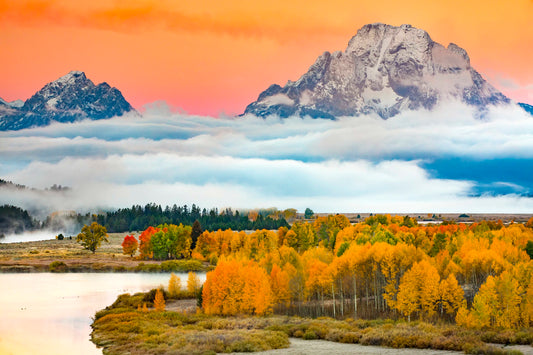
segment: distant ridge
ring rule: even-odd
[[[18,130],[26,128],[48,125],[52,122],[72,122],[84,119],[104,119],[122,115],[128,112],[134,111],[133,107],[125,100],[120,91],[104,82],[97,85],[87,78],[84,72],[78,71],[72,71],[52,82],[47,84],[40,90],[22,104],[20,100],[10,103],[0,99],[0,130]]]
[[[521,107],[527,112],[531,115],[533,116],[533,105],[531,105],[524,103],[519,103],[517,104]]]
[[[385,119],[407,110],[426,109],[431,110],[442,102],[457,101],[474,107],[481,113],[485,111],[489,105],[506,105],[512,101],[493,87],[470,65],[470,59],[466,51],[455,44],[451,43],[446,47],[432,40],[427,32],[408,25],[402,25],[398,27],[380,23],[376,23],[363,26],[350,41],[344,52],[326,52],[320,56],[307,72],[295,82],[289,81],[284,87],[274,84],[260,94],[257,100],[246,107],[244,114],[253,114],[260,117],[274,115],[285,117],[294,115],[327,118],[376,114]]]

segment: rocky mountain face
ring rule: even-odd
[[[45,126],[54,121],[61,122],[72,122],[83,119],[103,119],[122,115],[135,109],[126,101],[119,90],[104,83],[96,85],[86,77],[84,73],[79,71],[72,71],[66,75],[46,85],[34,95],[23,103],[19,100],[11,103],[0,100],[0,130],[17,130],[37,126]]]
[[[427,32],[407,25],[397,27],[378,23],[363,26],[350,41],[344,52],[326,52],[320,56],[304,75],[295,82],[289,81],[284,87],[273,85],[259,95],[258,100],[247,106],[245,113],[263,117],[270,115],[285,117],[293,115],[329,118],[344,116],[354,116],[374,113],[385,119],[393,116],[404,110],[431,109],[441,102],[448,100],[456,100],[483,110],[488,105],[508,104],[510,100],[484,80],[480,74],[471,67],[469,56],[465,50],[452,43],[446,47],[433,41]]]

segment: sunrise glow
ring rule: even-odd
[[[533,0],[517,0],[510,3],[499,1],[398,1],[381,0],[366,2],[342,0],[322,1],[223,1],[201,1],[191,2],[143,0],[75,2],[64,0],[2,0],[0,4],[0,44],[3,54],[0,69],[0,97],[8,101],[28,98],[45,84],[72,70],[82,70],[95,82],[106,81],[121,90],[128,101],[137,108],[157,100],[163,100],[173,107],[194,114],[238,114],[272,83],[284,84],[288,80],[297,80],[323,51],[344,50],[349,39],[366,23],[382,22],[394,25],[407,23],[425,30],[437,41],[445,45],[453,42],[466,49],[473,65],[491,84],[516,101],[533,103],[533,74],[532,59],[533,27],[530,22],[533,14]]]

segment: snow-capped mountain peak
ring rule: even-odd
[[[384,118],[391,117],[404,110],[413,110],[421,108],[431,109],[439,103],[449,100],[454,100],[475,106],[482,110],[488,105],[508,104],[510,100],[490,85],[470,66],[470,59],[466,51],[452,42],[446,47],[432,40],[428,33],[409,25],[393,26],[380,23],[364,25],[349,42],[345,52],[326,52],[320,56],[304,75],[294,82],[289,81],[285,86],[271,85],[267,90],[260,94],[258,100],[249,105],[244,112],[259,116],[276,115],[283,117],[294,115],[331,118],[341,116],[355,116],[374,113]]]
[[[125,100],[120,91],[104,83],[96,85],[86,77],[85,73],[80,71],[72,71],[54,81],[47,84],[21,106],[10,105],[11,110],[0,110],[0,130],[13,130],[37,126],[48,125],[51,121],[64,122],[71,122],[82,119],[103,119],[122,115],[127,112],[134,111],[131,105]]]

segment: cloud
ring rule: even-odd
[[[424,111],[406,112],[387,120],[372,116],[346,117],[336,121],[305,119],[295,117],[283,120],[275,118],[262,119],[251,116],[240,118],[212,118],[165,112],[159,107],[155,112],[147,110],[143,117],[122,117],[109,120],[92,121],[70,124],[57,124],[47,127],[0,134],[4,162],[16,160],[56,160],[60,157],[73,156],[106,156],[116,154],[138,154],[164,152],[178,152],[182,154],[214,156],[223,155],[247,158],[281,159],[285,158],[306,161],[338,160],[427,159],[449,156],[477,159],[512,158],[533,158],[533,119],[519,107],[512,105],[502,108],[492,108],[482,120],[476,119],[470,108],[463,106],[447,106],[433,112]]]
[[[17,2],[7,1],[0,1],[0,18],[3,24],[10,24],[30,26],[42,25],[49,26],[82,27],[126,33],[135,33],[145,30],[162,29],[175,32],[196,33],[200,32],[241,37],[265,37],[284,41],[305,36],[344,35],[346,30],[334,21],[326,21],[317,15],[303,14],[300,7],[293,11],[281,5],[280,11],[272,11],[268,5],[239,3],[220,6],[215,3],[206,5],[186,6],[170,1],[144,1],[140,0],[124,2],[94,1],[83,6],[72,6],[68,1],[54,0],[22,0]],[[266,11],[260,12],[264,6]],[[301,21],[294,21],[297,17]]]
[[[518,101],[530,104],[533,102],[533,83],[520,84],[514,79],[503,75],[499,73],[493,73],[489,75],[489,80],[495,87],[499,89],[508,96],[513,98]]]
[[[448,106],[434,112],[421,111],[404,113],[388,120],[367,116],[342,118],[336,121],[293,118],[283,120],[275,118],[262,119],[251,116],[239,118],[218,118],[190,116],[158,106],[147,110],[142,117],[123,117],[105,120],[52,125],[48,127],[0,133],[0,172],[4,179],[39,188],[57,184],[73,187],[70,191],[59,194],[30,191],[0,193],[0,202],[49,210],[72,209],[82,211],[123,207],[151,202],[166,204],[198,204],[204,207],[228,207],[241,208],[270,207],[304,209],[311,206],[315,211],[334,212],[366,211],[379,212],[529,212],[533,206],[533,199],[512,194],[532,191],[523,173],[513,181],[514,173],[503,174],[498,170],[499,163],[469,166],[469,162],[490,162],[497,158],[516,171],[512,164],[518,164],[527,170],[533,170],[533,119],[518,108],[512,106],[490,110],[483,120],[473,118],[474,114],[465,107]],[[477,173],[454,174],[456,168]]]

